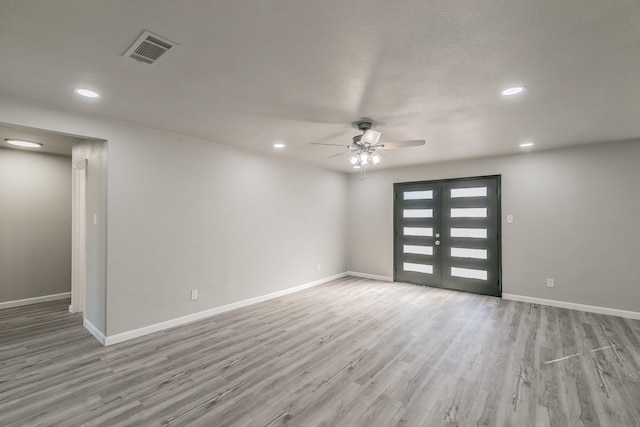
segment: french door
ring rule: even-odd
[[[394,280],[404,282],[495,296],[501,296],[500,249],[500,176],[484,177],[394,184]]]

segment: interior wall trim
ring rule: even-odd
[[[222,313],[279,297],[313,287],[347,276],[348,274],[344,272],[308,283],[283,290],[252,298],[209,309],[177,318],[161,322],[140,328],[113,335],[105,336],[103,340],[91,330],[90,331],[103,345],[107,346],[116,344],[156,332],[183,325],[200,320]],[[94,327],[95,331],[102,335],[98,330]]]
[[[105,335],[95,326],[89,321],[85,318],[84,317],[83,325],[101,344],[105,345],[106,339]]]
[[[371,274],[358,272],[348,271],[345,275],[352,276],[362,278],[377,280],[389,282],[393,282],[393,277],[388,276],[384,276]]]
[[[64,293],[54,294],[36,297],[4,302],[0,302],[0,309],[3,309],[15,307],[46,302],[64,299],[72,297],[70,292],[66,292]]]
[[[640,312],[631,311],[597,306],[587,305],[576,303],[532,297],[513,294],[506,294],[502,293],[502,298],[508,300],[530,303],[569,309],[601,314],[616,316],[626,318],[640,320]]]

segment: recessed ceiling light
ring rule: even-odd
[[[525,89],[525,86],[515,86],[502,90],[502,95],[506,96],[510,96],[522,93]]]
[[[11,139],[5,139],[5,142],[12,145],[21,147],[26,148],[39,148],[43,146],[43,144],[34,142],[21,140]]]
[[[281,143],[277,143],[273,144],[273,147],[276,148],[280,149],[285,147],[285,144]]]
[[[99,93],[96,92],[92,90],[84,88],[75,88],[75,93],[84,97],[91,98],[96,98],[100,97]]]
[[[524,142],[526,143],[521,143],[520,146],[522,148],[532,147],[535,144],[532,142]]]

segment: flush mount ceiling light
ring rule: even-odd
[[[78,88],[74,89],[75,93],[81,96],[88,98],[98,98],[101,96],[97,92],[90,89],[82,88]]]
[[[511,96],[519,94],[525,91],[526,87],[524,86],[513,86],[515,87],[510,87],[502,91],[502,95],[507,96]]]
[[[529,141],[530,142],[525,142],[520,144],[519,146],[522,148],[528,148],[534,146],[534,143]]]
[[[274,142],[273,147],[277,149],[281,149],[285,147],[285,144],[283,143],[275,143]]]
[[[331,157],[336,157],[350,152],[349,161],[354,169],[360,169],[361,173],[361,179],[366,179],[366,167],[379,164],[382,158],[375,150],[384,149],[391,149],[404,148],[418,146],[426,144],[424,140],[411,140],[388,142],[380,142],[381,133],[372,129],[372,123],[368,121],[355,122],[355,126],[364,133],[352,137],[352,144],[348,145],[324,143],[311,143],[315,145],[325,145],[346,147],[347,151],[330,156]]]
[[[5,139],[5,142],[12,145],[25,148],[39,148],[43,146],[43,144],[34,142],[21,140],[13,139]]]

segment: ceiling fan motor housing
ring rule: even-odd
[[[357,127],[360,131],[365,132],[368,130],[372,128],[372,123],[366,121],[356,122]]]

